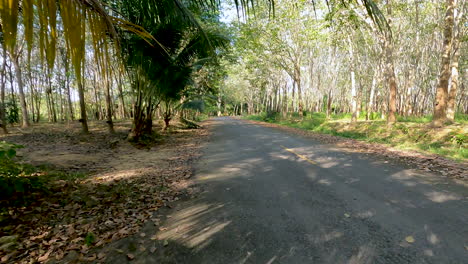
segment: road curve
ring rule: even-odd
[[[382,263],[468,263],[468,188],[442,177],[414,170],[406,165],[363,153],[350,153],[337,149],[333,145],[321,143],[276,129],[264,127],[244,121],[225,117],[213,120],[211,140],[206,145],[203,156],[197,166],[195,179],[202,191],[196,198],[176,203],[158,234],[158,238],[165,243],[165,257],[157,261],[164,263]]]

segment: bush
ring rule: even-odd
[[[2,141],[4,142],[0,142],[0,201],[9,205],[16,205],[24,203],[24,194],[33,192],[39,189],[43,189],[43,182],[37,177],[31,175],[34,173],[34,167],[16,162],[16,149],[24,147],[23,146]]]

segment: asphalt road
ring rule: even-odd
[[[380,263],[468,263],[468,187],[452,182],[441,176],[424,173],[385,158],[358,153],[349,153],[328,145],[282,131],[230,118],[217,118],[213,127],[213,136],[206,146],[203,157],[197,165],[196,180],[202,191],[196,198],[178,202],[170,212],[158,234],[158,239],[164,243],[162,263]],[[152,259],[148,258],[143,262],[150,263]]]

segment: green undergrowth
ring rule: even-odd
[[[384,120],[371,120],[369,121],[361,120],[362,116],[357,122],[351,123],[349,114],[334,115],[327,119],[325,113],[306,113],[302,117],[298,114],[291,114],[287,116],[283,116],[276,113],[263,113],[258,115],[244,116],[245,119],[268,122],[315,132],[359,140],[372,143],[379,143],[406,150],[416,150],[422,152],[436,154],[459,161],[466,161],[468,158],[468,125],[466,115],[458,115],[455,123],[442,128],[434,128],[429,125],[432,117],[420,117],[408,118],[398,117],[399,122],[389,127]]]
[[[72,173],[54,170],[53,168],[46,166],[33,166],[29,164],[20,162],[16,155],[16,150],[23,147],[23,146],[2,141],[0,144],[0,203],[2,210],[10,206],[25,206],[35,201],[40,196],[47,195],[50,191],[50,183],[60,181],[74,181],[85,177],[84,173]],[[0,212],[1,215],[6,212]]]

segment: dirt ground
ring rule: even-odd
[[[169,132],[160,132],[160,137],[149,147],[136,146],[125,140],[131,126],[129,121],[115,123],[116,134],[110,135],[104,122],[90,122],[90,135],[80,134],[80,124],[40,124],[28,129],[10,128],[10,134],[0,136],[0,140],[24,145],[18,152],[19,161],[39,166],[46,167],[44,174],[51,170],[61,172],[70,177],[51,182],[48,194],[36,194],[34,203],[22,208],[9,208],[9,218],[0,227],[0,237],[13,237],[15,245],[2,252],[1,263],[71,263],[89,261],[104,261],[106,257],[105,253],[97,253],[96,249],[109,243],[138,232],[143,225],[152,217],[154,212],[162,207],[169,207],[168,203],[192,192],[190,185],[193,161],[200,157],[200,145],[206,139],[208,132],[204,129],[191,130],[179,128],[176,123]],[[155,130],[160,130],[161,126],[157,123]],[[39,171],[38,178],[42,175]]]

